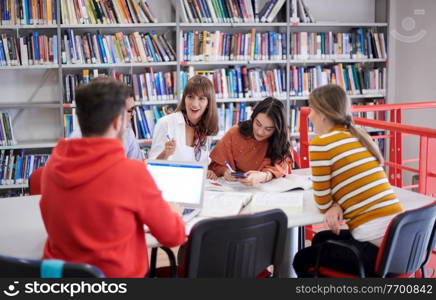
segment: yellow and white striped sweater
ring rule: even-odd
[[[403,210],[387,179],[385,172],[375,157],[343,126],[335,126],[329,133],[314,137],[311,142],[309,148],[310,165],[312,170],[314,197],[319,208],[323,213],[335,202],[341,206],[348,226],[351,231],[363,224],[375,219],[399,213]]]

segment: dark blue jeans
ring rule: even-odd
[[[370,242],[360,242],[354,239],[348,230],[341,230],[339,235],[334,234],[331,230],[328,230],[317,233],[312,240],[312,246],[300,250],[294,257],[293,266],[299,278],[300,277],[313,277],[313,273],[308,271],[309,269],[315,267],[318,251],[321,244],[328,240],[339,240],[355,246],[360,252],[364,261],[365,275],[368,277],[374,277],[374,267],[378,251],[379,248]],[[320,265],[329,268],[346,273],[358,275],[357,259],[355,255],[348,249],[334,245],[329,244],[324,246],[323,252],[320,258]]]

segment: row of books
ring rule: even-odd
[[[257,68],[237,67],[223,68],[212,70],[197,70],[196,72],[192,66],[186,71],[181,71],[181,88],[182,92],[186,84],[187,80],[195,74],[199,74],[208,77],[214,85],[215,92],[217,99],[240,98],[255,98],[271,96],[279,98],[286,97],[286,68],[277,68],[268,70]]]
[[[213,61],[236,60],[286,60],[286,33],[274,32],[270,31],[266,32],[256,32],[256,28],[246,33],[239,32],[233,33],[217,31],[213,32],[205,31],[181,31],[182,52],[184,61]]]
[[[386,67],[373,69],[360,64],[337,64],[330,66],[322,67],[318,65],[314,67],[303,67],[291,66],[289,73],[290,96],[308,96],[313,89],[330,83],[339,85],[351,95],[384,94],[386,87]],[[272,96],[278,98],[282,98],[286,97],[286,68],[278,68],[267,70],[258,68],[236,67],[223,68],[211,70],[195,70],[192,66],[186,71],[180,71],[180,92],[183,92],[185,86],[189,78],[196,74],[200,74],[209,78],[213,83],[217,99],[246,98],[258,98]]]
[[[158,22],[157,19],[151,11],[147,1],[143,0],[69,0],[61,0],[61,5],[62,23],[65,24],[121,24],[144,23],[154,23]]]
[[[233,126],[238,123],[246,120],[250,118],[253,112],[253,105],[250,105],[243,102],[239,103],[229,103],[228,104],[222,103],[218,106],[218,110],[219,130],[218,137],[222,136]]]
[[[176,55],[174,49],[163,34],[158,34],[154,32],[148,33],[142,33],[136,32],[126,35],[122,32],[118,32],[114,34],[102,34],[99,30],[97,34],[91,33],[74,34],[73,29],[68,29],[67,34],[63,36],[62,49],[62,64],[86,64],[119,63],[160,62],[175,61]]]
[[[290,117],[289,121],[290,131],[291,134],[294,134],[299,132],[300,118],[300,110],[302,106],[291,106],[290,109]],[[309,119],[308,122],[308,131],[309,133],[313,132],[313,125],[311,121]]]
[[[120,80],[133,88],[135,101],[142,101],[171,100],[175,99],[175,83],[176,71],[163,72],[161,71],[155,72],[152,67],[145,68],[145,73],[129,74],[120,73],[114,70],[107,72],[102,72],[97,69],[91,71],[88,69],[83,69],[81,74],[68,74],[64,76],[65,94],[64,103],[75,103],[75,89],[78,85],[87,83],[91,80],[98,77],[111,77]]]
[[[11,118],[8,112],[0,112],[0,145],[2,146],[6,146],[15,145],[16,143]]]
[[[305,2],[305,0],[292,0],[290,3],[290,22],[293,23],[315,23],[315,19],[310,11],[308,6]]]
[[[301,67],[291,66],[290,75],[290,92],[291,96],[308,96],[312,90],[323,85],[332,83],[340,86],[350,95],[382,94],[386,91],[387,77],[387,71],[385,67],[374,69],[368,67],[364,67],[360,64],[339,64],[327,67],[321,67],[320,65],[313,67]]]
[[[50,155],[26,155],[24,150],[20,150],[19,154],[15,154],[13,150],[0,150],[0,185],[23,184],[28,183],[28,180],[33,171],[45,165]]]
[[[44,25],[57,24],[57,6],[58,0],[2,0],[0,3],[0,25]]]
[[[32,32],[31,34],[17,38],[16,36],[10,36],[6,34],[1,34],[0,45],[0,66],[18,66],[41,65],[47,65],[57,63],[58,59],[58,47],[57,42],[58,40],[56,35],[52,36],[48,36],[37,32]]]
[[[290,35],[290,54],[292,59],[313,59],[336,58],[387,58],[386,47],[384,33],[378,33],[369,29],[359,28],[349,33],[335,32],[292,32]]]
[[[182,22],[199,23],[210,23],[215,22],[226,23],[271,22],[274,20],[286,1],[287,0],[269,0],[265,2],[263,8],[260,8],[258,0],[180,0],[182,9]]]
[[[157,122],[160,118],[173,112],[175,107],[172,105],[159,106],[154,105],[152,106],[137,106],[133,118],[132,123],[133,129],[138,139],[152,139],[154,127]]]
[[[380,111],[376,112],[366,112],[352,113],[353,117],[359,117],[368,119],[379,120],[386,120],[386,112],[384,111]],[[383,98],[379,98],[381,99],[366,99],[366,101],[362,102],[353,103],[353,106],[364,106],[381,105],[385,104],[385,99]]]
[[[286,33],[267,31],[269,32],[257,32],[254,28],[247,32],[232,33],[217,31],[213,32],[207,31],[180,31],[184,61],[211,61],[234,60],[286,60],[287,50]],[[291,59],[305,60],[310,59],[326,59],[387,58],[385,37],[383,33],[379,33],[363,28],[358,28],[349,33],[335,32],[291,32],[290,37],[290,53]]]

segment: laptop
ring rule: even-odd
[[[173,202],[178,204],[185,208],[182,217],[185,222],[189,222],[194,217],[199,214],[203,204],[204,193],[204,189],[207,171],[207,165],[201,163],[191,162],[182,162],[163,160],[147,160],[147,168],[154,180],[158,188],[161,190],[163,198],[168,202]]]

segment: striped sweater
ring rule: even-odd
[[[375,157],[343,126],[335,126],[329,133],[314,137],[311,142],[309,148],[310,165],[312,170],[312,176],[315,202],[323,213],[335,202],[341,206],[347,225],[351,231],[361,225],[375,219],[399,213],[403,210],[387,179],[384,171]]]

